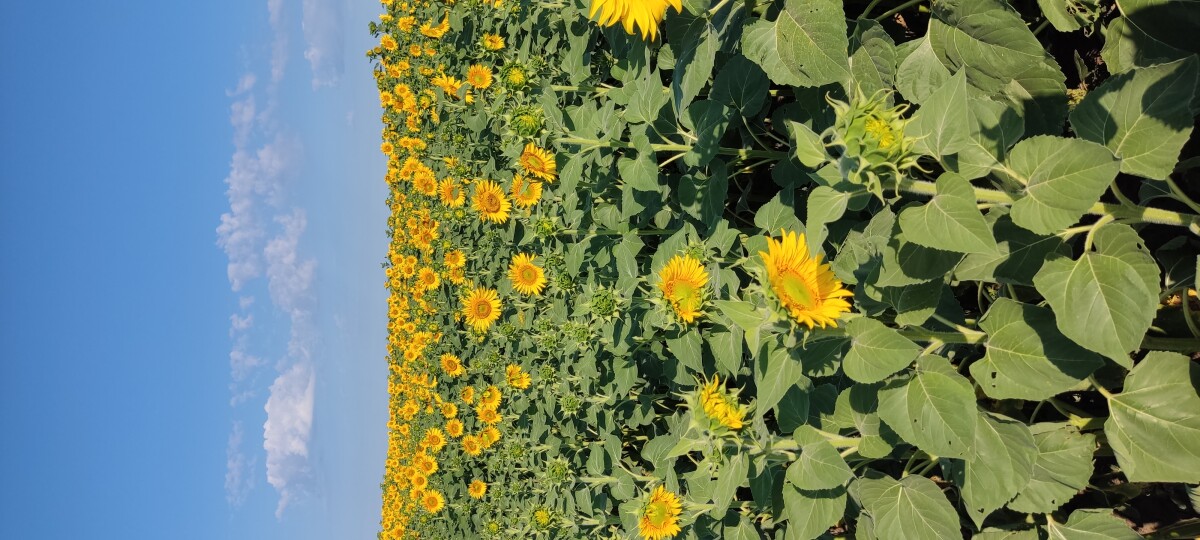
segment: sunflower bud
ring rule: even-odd
[[[839,155],[838,166],[843,178],[852,183],[864,186],[882,200],[882,184],[885,180],[895,182],[902,178],[907,170],[916,166],[919,154],[912,149],[916,139],[905,136],[905,127],[910,119],[903,117],[908,108],[906,104],[891,107],[887,105],[889,93],[885,91],[877,92],[868,98],[858,89],[849,103],[826,97],[835,111],[836,120],[832,130],[831,153]]]

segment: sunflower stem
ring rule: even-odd
[[[717,147],[716,152],[721,155],[734,156],[742,159],[755,158],[765,158],[777,160],[786,160],[789,156],[788,152],[739,148]],[[604,147],[609,148],[638,149],[631,143],[623,141],[607,141],[570,137],[557,140],[563,144],[585,147],[589,149]],[[655,152],[689,152],[694,146],[684,144],[649,144],[651,150]]]
[[[910,0],[888,11],[881,15],[873,18],[876,21],[883,21],[902,11],[920,3],[925,0]]]

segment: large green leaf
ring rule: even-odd
[[[710,100],[699,100],[692,103],[686,110],[682,119],[684,126],[695,134],[696,139],[691,148],[684,157],[684,162],[688,165],[694,167],[701,167],[706,165],[716,156],[720,145],[720,141],[729,125],[732,115],[732,109],[716,101]]]
[[[814,87],[832,83],[844,83],[850,78],[850,71],[847,53],[849,44],[845,17],[841,2],[830,0],[788,0],[775,22],[757,21],[745,29],[742,41],[743,54],[760,66],[776,84]]]
[[[943,160],[949,170],[957,172],[968,179],[984,177],[1005,161],[1008,149],[1020,139],[1024,132],[1024,122],[1019,111],[1010,104],[979,97],[969,97],[967,104],[968,130],[964,147],[954,156],[946,156]]]
[[[774,236],[779,235],[781,231],[785,230],[793,232],[804,232],[804,227],[797,216],[793,207],[789,204],[782,202],[781,193],[777,194],[769,201],[758,209],[754,216],[754,224],[760,228],[767,234]]]
[[[726,526],[723,533],[723,540],[759,540],[760,538],[758,531],[751,520],[743,516],[740,519],[736,527],[732,527]]]
[[[761,416],[769,409],[777,405],[791,387],[807,379],[803,374],[803,365],[792,356],[787,348],[779,347],[770,351],[755,364],[759,369],[755,372],[757,392],[756,412]]]
[[[810,426],[799,426],[793,435],[800,445],[800,457],[787,468],[786,479],[799,488],[806,490],[814,490],[831,489],[845,484],[854,474],[832,444],[820,435]]]
[[[802,490],[788,483],[783,486],[784,515],[787,519],[789,537],[804,539],[814,539],[842,520],[846,510],[847,500],[847,489],[841,486],[825,490]]]
[[[1153,35],[1147,33],[1123,16],[1112,20],[1104,30],[1105,42],[1100,54],[1111,74],[1122,73],[1138,67],[1147,67],[1185,58],[1193,54],[1172,46]],[[1189,33],[1195,35],[1196,31]]]
[[[966,179],[956,173],[943,173],[936,181],[936,194],[931,201],[923,205],[905,208],[899,215],[899,225],[910,241],[937,249],[967,253],[995,253],[997,246],[989,226],[978,209],[972,186]]]
[[[913,116],[912,120],[906,127],[906,135],[917,138],[915,149],[922,153],[936,157],[954,154],[966,146],[969,126],[969,119],[966,113],[968,96],[965,70],[957,73],[935,90],[923,102],[920,108]]]
[[[881,381],[890,375],[910,364],[918,355],[921,349],[916,344],[900,335],[897,331],[872,318],[860,317],[847,322],[846,329],[851,338],[851,347],[843,361],[843,369],[850,378],[856,381],[866,383]]]
[[[815,255],[822,253],[822,248],[827,232],[826,225],[841,218],[846,211],[851,194],[837,191],[827,186],[817,186],[810,193],[807,199],[807,211],[806,224],[807,242],[810,250],[810,254]]]
[[[1200,482],[1200,367],[1183,355],[1155,351],[1146,356],[1129,374],[1122,392],[1109,399],[1110,417],[1105,424],[1105,432],[1124,474],[1132,482]]]
[[[751,117],[757,114],[761,109],[767,94],[769,82],[763,70],[743,56],[739,55],[727,61],[714,78],[710,99],[717,101],[738,110],[742,116]]]
[[[651,122],[657,118],[660,110],[670,99],[667,89],[661,84],[660,74],[652,70],[646,70],[646,74],[623,87],[627,92],[628,105],[624,108],[622,115],[626,121],[633,123]]]
[[[747,483],[750,464],[750,457],[742,453],[737,453],[729,457],[728,461],[720,467],[713,489],[713,500],[714,508],[709,512],[713,517],[719,519],[724,516],[729,505],[734,500],[737,488]]]
[[[1136,232],[1124,224],[1108,224],[1095,232],[1094,244],[1095,250],[1084,253],[1076,262],[1063,258],[1048,261],[1034,279],[1034,284],[1055,312],[1057,326],[1064,335],[1086,348],[1104,355],[1126,367],[1132,366],[1128,353],[1138,348],[1154,317],[1157,308],[1159,273],[1157,265],[1142,243]]]
[[[1200,42],[1195,38],[1200,30],[1200,6],[1193,0],[1117,0],[1117,4],[1129,25],[1140,29],[1143,33],[1164,44],[1194,54],[1200,54]]]
[[[1022,399],[1034,401],[1044,400],[1075,387],[1103,364],[1103,359],[1091,352],[1080,347],[1062,335],[1057,329],[1053,312],[1049,309],[1000,298],[990,308],[979,324],[988,334],[985,357],[970,366],[971,375],[989,397],[996,399]]]
[[[975,452],[974,441],[978,414],[976,410],[974,393],[969,381],[952,371],[947,373],[919,368],[913,375],[889,380],[879,392],[879,414],[881,419],[906,441],[931,454],[948,457],[972,458]]]
[[[1024,195],[1013,204],[1011,215],[1014,223],[1039,234],[1049,234],[1074,224],[1098,200],[1119,172],[1120,162],[1106,147],[1088,141],[1049,136],[1039,136],[1023,140],[1014,147],[1008,157],[1006,171],[1025,187]]]
[[[1054,255],[1069,256],[1070,250],[1060,237],[1053,235],[1038,235],[1014,224],[1008,212],[1000,208],[993,208],[986,217],[997,241],[997,250],[992,253],[970,253],[954,268],[955,279],[1027,285],[1032,285],[1034,277],[1048,258]]]
[[[1112,510],[1106,509],[1083,509],[1074,511],[1065,523],[1059,523],[1053,520],[1049,520],[1045,527],[1049,540],[1139,540],[1144,538],[1128,526],[1125,520],[1113,514]]]
[[[852,484],[851,492],[865,512],[871,516],[872,533],[879,538],[902,540],[920,540],[954,538],[960,538],[958,516],[938,486],[930,479],[917,475],[909,475],[898,482],[890,477],[872,478],[861,478]]]
[[[1078,429],[1068,424],[1040,423],[1030,426],[1038,451],[1030,481],[1007,507],[1020,512],[1033,513],[1049,513],[1061,506],[1087,485],[1092,473],[1092,456],[1095,449],[1095,437],[1090,434],[1081,434]]]
[[[677,111],[685,111],[692,101],[708,83],[720,45],[718,36],[706,18],[684,13],[668,18],[666,35],[677,57],[672,74],[671,94]]]
[[[880,90],[891,90],[895,79],[897,60],[895,43],[891,37],[878,22],[868,19],[860,19],[855,22],[854,30],[851,36],[850,47],[851,54],[849,60],[853,81],[865,95],[869,96]]]
[[[1186,59],[1163,65],[1139,69],[1113,76],[1088,95],[1071,113],[1071,124],[1079,137],[1105,145],[1120,159],[1120,172],[1161,180],[1166,179],[1176,165],[1181,150],[1192,132],[1193,114],[1191,103],[1197,86],[1198,62],[1194,55]]]
[[[912,285],[934,280],[940,280],[962,260],[963,254],[954,252],[930,248],[909,240],[908,235],[899,230],[899,224],[891,235],[882,240],[887,243],[880,248],[880,263],[877,276],[868,279],[880,287],[894,287]]]
[[[932,93],[951,77],[951,72],[938,57],[933,48],[927,35],[916,41],[917,45],[901,62],[897,73],[896,87],[907,100],[920,104],[927,100]]]
[[[977,453],[971,460],[950,460],[944,467],[950,480],[960,487],[965,507],[977,526],[981,525],[985,517],[1011,500],[1028,482],[1032,475],[1037,448],[1029,428],[1023,423],[991,413],[980,412],[977,424],[974,443]]]

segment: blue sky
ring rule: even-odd
[[[0,248],[0,498],[0,538],[322,539],[375,537],[386,436],[385,292],[380,264],[386,249],[384,189],[378,100],[364,51],[373,45],[365,26],[380,11],[377,3],[332,0],[215,1],[209,2],[7,2],[0,6]]]

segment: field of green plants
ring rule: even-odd
[[[1200,535],[1200,302],[1196,295],[1200,248],[1200,4],[1193,0],[964,0],[859,1],[809,0],[383,0],[371,58],[383,113],[382,151],[388,160],[389,437],[380,539],[977,539],[1190,538]]]

